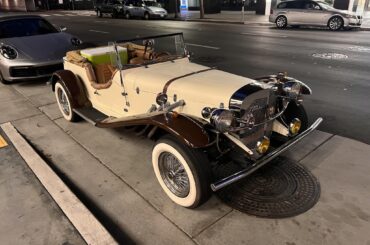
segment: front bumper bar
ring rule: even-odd
[[[307,130],[298,135],[293,139],[285,143],[279,147],[275,149],[255,162],[252,166],[235,173],[216,182],[211,184],[211,188],[213,191],[217,191],[223,188],[248,176],[281,154],[287,150],[292,146],[300,141],[308,135],[318,127],[323,120],[320,116]]]

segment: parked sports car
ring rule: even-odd
[[[333,30],[338,30],[344,27],[360,27],[362,23],[362,16],[352,12],[336,9],[326,3],[322,1],[314,1],[301,0],[297,1],[285,1],[278,4],[276,9],[271,10],[271,13],[269,17],[269,21],[276,24],[277,28],[284,28],[288,26],[288,25],[297,27],[305,25],[310,26],[326,26]]]
[[[158,182],[170,199],[182,207],[194,208],[206,201],[212,193],[241,179],[246,177],[269,162],[313,131],[323,121],[319,117],[312,125],[308,125],[308,120],[303,104],[303,95],[311,95],[311,90],[306,84],[283,73],[252,79],[232,74],[213,68],[193,63],[185,46],[182,32],[174,34],[120,41],[107,46],[70,52],[65,57],[64,70],[56,72],[52,77],[51,82],[60,110],[66,120],[73,122],[82,117],[97,127],[108,128],[131,126],[139,126],[139,133],[157,141],[152,152],[152,163]],[[218,177],[213,171],[222,164],[228,164],[231,160],[239,164],[242,169],[228,176]]]
[[[75,49],[81,45],[82,41],[76,37],[64,32],[65,28],[58,30],[55,27],[42,17],[33,15],[16,15],[10,16],[0,17],[0,81],[5,83],[17,80],[46,77],[50,76],[55,71],[63,68],[62,59],[66,52]]]

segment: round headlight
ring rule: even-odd
[[[3,57],[7,59],[13,59],[17,58],[18,54],[16,50],[14,49],[16,48],[10,47],[12,46],[2,44],[0,48],[0,52]]]
[[[301,85],[299,83],[295,82],[285,82],[283,86],[283,90],[284,90],[288,97],[293,98],[297,98],[299,96],[301,89]]]
[[[231,111],[223,109],[217,109],[213,111],[211,117],[211,122],[216,129],[221,132],[225,132],[229,130],[233,125],[235,121],[235,119],[234,115]]]
[[[261,139],[261,140],[257,142],[256,149],[258,153],[262,154],[266,153],[269,148],[270,144],[270,139],[265,136]]]
[[[79,39],[75,37],[73,37],[72,39],[71,37],[71,42],[73,46],[80,46],[82,43],[83,42]]]

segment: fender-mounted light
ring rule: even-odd
[[[294,118],[290,124],[289,127],[289,131],[292,136],[296,135],[299,131],[301,128],[301,122],[298,118]]]
[[[268,137],[264,136],[261,140],[257,142],[256,149],[258,153],[262,154],[266,153],[269,148],[270,144],[270,139]]]

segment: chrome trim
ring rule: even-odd
[[[223,188],[248,176],[269,162],[290,148],[290,147],[298,142],[308,135],[319,126],[323,119],[320,117],[307,129],[303,132],[291,140],[283,144],[283,145],[267,154],[257,161],[250,167],[235,173],[216,182],[211,184],[211,188],[213,191],[217,191]]]

